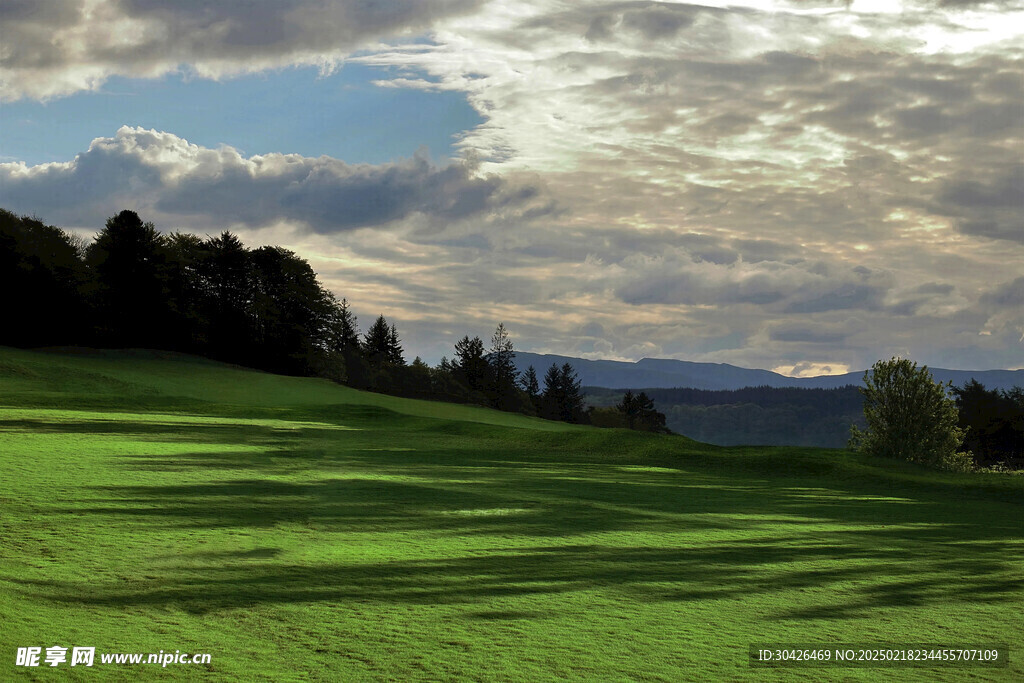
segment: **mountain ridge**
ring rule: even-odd
[[[583,385],[619,389],[671,388],[680,387],[713,390],[732,390],[758,386],[810,388],[834,388],[862,383],[864,370],[836,375],[793,378],[769,370],[745,368],[724,363],[697,362],[672,359],[645,358],[635,361],[592,360],[554,354],[539,354],[527,352],[516,352],[515,362],[518,370],[525,371],[528,366],[533,365],[540,380],[551,363],[561,365],[567,362],[574,367]],[[990,389],[1009,389],[1015,386],[1024,386],[1024,370],[962,370],[928,367],[936,381],[952,381],[955,386],[961,386],[970,379],[975,379]]]

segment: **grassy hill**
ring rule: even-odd
[[[343,680],[875,680],[1021,680],[1024,653],[1014,649],[1007,668],[850,669],[810,667],[751,668],[747,652],[752,643],[1008,644],[1013,649],[1024,629],[1024,477],[933,474],[905,464],[873,461],[840,451],[782,448],[716,448],[678,437],[576,427],[482,409],[367,394],[318,380],[275,376],[187,357],[153,352],[29,352],[0,348],[0,636],[3,679],[51,678],[52,671],[13,666],[17,647],[94,646],[98,657],[92,670],[59,665],[64,679]],[[211,653],[206,665],[101,665],[99,654],[161,652]]]

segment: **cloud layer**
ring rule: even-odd
[[[172,134],[126,128],[97,140],[72,162],[39,166],[0,164],[0,204],[70,225],[95,226],[121,207],[139,208],[164,226],[215,230],[228,226],[288,244],[311,258],[327,280],[369,315],[389,311],[428,357],[450,352],[450,341],[466,332],[483,335],[504,319],[522,349],[614,358],[670,356],[803,371],[862,367],[897,352],[945,367],[1018,367],[1024,365],[1020,265],[1024,260],[1024,47],[1024,2],[746,0],[697,4],[640,1],[364,2],[233,3],[212,11],[199,3],[124,2],[5,3],[0,18],[19,37],[0,54],[0,97],[47,97],[95,87],[114,73],[150,77],[176,70],[209,78],[303,63],[330,67],[348,59],[391,69],[381,86],[461,92],[486,120],[460,140],[467,162],[439,168],[420,156],[376,167],[279,153],[245,158],[233,148],[200,148]],[[69,37],[56,48],[43,34]]]
[[[299,0],[211,2],[151,0],[6,0],[0,4],[4,41],[0,54],[0,99],[11,100],[22,97],[45,98],[99,88],[110,76],[155,77],[178,71],[210,79],[295,65],[314,65],[330,71],[354,50],[374,45],[381,38],[415,35],[429,28],[437,20],[473,10],[482,0],[391,0],[387,2]]]

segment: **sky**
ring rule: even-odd
[[[464,335],[488,337],[504,321],[517,350],[606,359],[675,358],[770,369],[796,376],[842,373],[898,354],[938,368],[1024,368],[1024,0],[739,0],[707,3],[526,0],[231,0],[0,0],[0,206],[90,236],[121,209],[132,209],[164,231],[235,232],[249,245],[281,244],[308,260],[328,288],[350,301],[364,330],[380,312],[397,325],[407,353],[435,363]]]

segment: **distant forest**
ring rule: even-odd
[[[782,445],[844,448],[849,438],[851,425],[864,426],[863,401],[858,387],[849,386],[833,389],[753,387],[736,390],[708,390],[681,388],[643,390],[665,414],[667,427],[697,440],[724,446],[741,445]],[[593,405],[610,405],[617,400],[618,391],[585,386],[584,391],[587,402]]]
[[[454,341],[452,357],[431,368],[418,357],[408,363],[397,328],[382,314],[361,334],[348,302],[325,289],[308,263],[291,251],[273,245],[249,249],[231,232],[204,238],[184,232],[161,233],[131,210],[118,213],[91,242],[37,220],[0,209],[0,285],[5,296],[5,323],[0,329],[0,344],[23,347],[88,346],[111,348],[152,348],[190,353],[278,373],[318,376],[358,388],[418,398],[470,403],[557,420],[658,431],[667,428],[701,441],[720,444],[845,446],[851,424],[863,424],[861,397],[856,386],[829,390],[757,387],[732,391],[709,391],[693,389],[647,389],[638,394],[591,387],[587,392],[588,410],[577,374],[570,363],[550,366],[541,379],[533,367],[520,374],[513,363],[514,351],[507,329],[499,323],[487,347],[479,336]],[[954,390],[962,426],[969,429],[965,447],[973,450],[978,464],[1024,466],[1024,388],[995,392],[974,381]]]
[[[852,424],[864,429],[863,398],[859,387],[849,385],[835,389],[758,387],[716,391],[686,388],[655,388],[643,390],[666,416],[666,426],[671,430],[701,441],[723,446],[744,445],[780,445],[846,448]],[[1024,389],[990,390],[974,379],[959,387],[952,387],[952,393],[958,407],[959,425],[968,431],[962,448],[973,452],[976,464],[989,467],[1003,465],[1011,469],[1024,468]],[[618,399],[619,391],[597,387],[584,387],[585,402],[593,406],[610,406]]]

